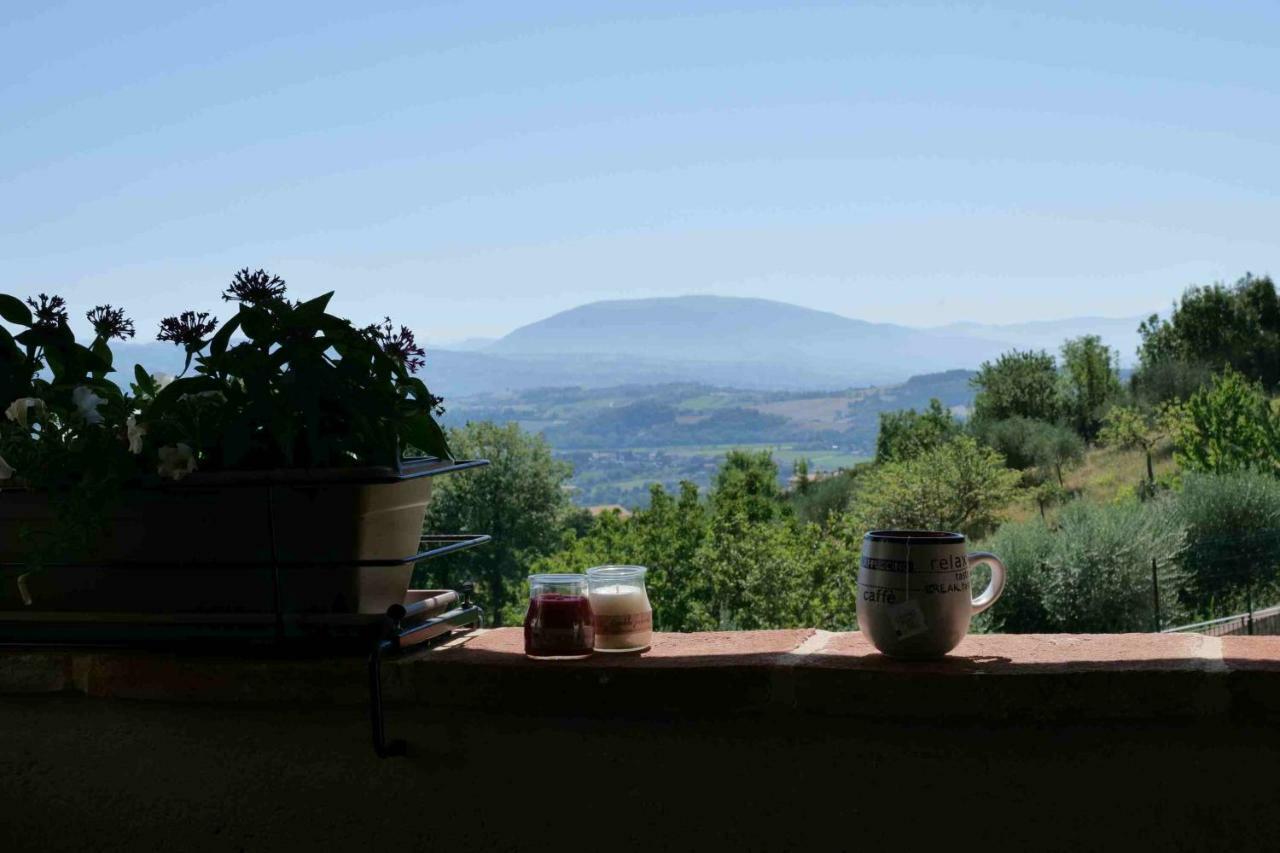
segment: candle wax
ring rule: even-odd
[[[590,589],[591,608],[595,619],[595,649],[599,651],[634,651],[649,647],[652,639],[652,610],[645,587],[626,584],[615,584]]]
[[[593,651],[595,634],[590,602],[587,597],[549,593],[538,595],[531,599],[524,625],[525,648],[526,654],[536,657],[556,657],[589,655]]]

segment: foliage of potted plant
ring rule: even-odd
[[[403,598],[413,564],[400,565],[417,552],[432,474],[451,470],[449,448],[437,421],[441,402],[416,375],[425,355],[408,329],[385,323],[362,328],[327,312],[331,293],[306,301],[291,301],[281,278],[247,268],[237,273],[222,297],[237,308],[222,326],[205,312],[186,311],[162,321],[157,338],[183,349],[187,368],[175,379],[134,367],[128,388],[116,383],[111,341],[134,337],[134,326],[121,309],[103,304],[86,313],[96,335],[87,346],[75,340],[63,299],[43,295],[26,301],[0,296],[0,378],[0,558],[10,568],[0,588],[0,610],[14,610],[15,597],[51,610],[246,611],[280,608],[302,611],[378,612]],[[399,565],[394,570],[367,568],[370,561]]]

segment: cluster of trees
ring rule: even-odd
[[[1246,598],[1275,594],[1280,554],[1280,415],[1269,396],[1280,382],[1280,305],[1271,280],[1247,276],[1234,285],[1188,289],[1168,319],[1144,321],[1138,370],[1122,383],[1117,355],[1094,336],[1067,341],[1058,354],[1014,351],[980,367],[972,415],[963,422],[935,399],[927,408],[882,414],[875,461],[815,482],[800,462],[790,492],[779,488],[776,465],[767,453],[730,452],[705,495],[688,482],[674,494],[655,486],[644,509],[591,516],[571,506],[565,489],[570,472],[538,437],[480,422],[454,431],[450,442],[464,453],[490,458],[491,467],[443,484],[429,512],[429,529],[494,534],[494,544],[424,568],[440,584],[474,578],[498,625],[522,619],[526,576],[531,571],[578,571],[603,562],[647,565],[657,627],[664,631],[811,626],[840,630],[854,627],[857,562],[863,531],[881,526],[959,530],[1004,556],[1011,570],[1006,599],[981,622],[986,629],[1016,631],[1144,631],[1153,626],[1156,597],[1164,624],[1237,606]],[[1093,445],[1138,449],[1146,454],[1146,480],[1116,504],[1083,500],[1069,491],[1067,475]],[[1027,521],[1006,522],[1008,512],[1030,498],[1040,510]],[[1153,459],[1166,452],[1178,462],[1175,475],[1157,478]]]
[[[1116,354],[1092,336],[1065,342],[1058,359],[1045,352],[1011,352],[983,366],[974,380],[976,394],[972,419],[961,428],[935,409],[885,418],[884,451],[950,440],[966,431],[1021,473],[1020,484],[1039,505],[1040,518],[1000,526],[989,546],[1009,559],[1012,579],[1005,603],[991,612],[988,626],[1011,631],[1070,630],[1139,630],[1152,623],[1158,594],[1163,621],[1220,615],[1263,593],[1275,597],[1280,534],[1280,415],[1271,397],[1280,381],[1280,303],[1271,279],[1246,276],[1234,284],[1189,288],[1165,320],[1153,317],[1142,323],[1138,367],[1128,383],[1122,383]],[[1145,455],[1146,480],[1133,490],[1133,499],[1104,504],[1080,499],[1067,488],[1064,472],[1080,462],[1091,445],[1138,450]],[[1177,471],[1157,479],[1154,461],[1158,454],[1173,455]],[[987,488],[1001,491],[1006,483],[994,477]],[[1051,518],[1046,509],[1056,503],[1067,504]]]
[[[1272,392],[1280,381],[1280,302],[1272,279],[1247,274],[1232,285],[1218,284],[1187,289],[1166,320],[1153,315],[1141,325],[1140,366],[1134,378],[1135,389],[1145,401],[1157,403],[1170,399],[1185,399],[1205,384],[1211,374],[1230,368],[1243,374]]]
[[[999,511],[1026,492],[1034,497],[1043,515],[1066,496],[1065,472],[1084,458],[1087,443],[1096,439],[1103,428],[1106,413],[1122,392],[1117,355],[1093,335],[1065,342],[1060,365],[1056,357],[1044,351],[1011,351],[993,362],[984,363],[972,382],[976,392],[972,416],[963,424],[935,400],[923,413],[910,410],[882,414],[875,469],[867,480],[876,486],[859,504],[862,518],[897,524],[903,515],[895,502],[875,499],[896,482],[898,494],[915,491],[921,498],[935,492],[937,483],[959,483],[944,487],[991,497],[990,502],[964,500],[969,510],[957,516],[928,511],[924,500],[911,501],[919,510],[911,515],[922,522],[928,518],[979,537],[1000,523]],[[970,476],[954,478],[957,468]]]
[[[526,605],[527,575],[533,572],[580,572],[593,565],[616,563],[645,565],[658,630],[750,629],[804,625],[847,631],[855,625],[855,586],[861,534],[833,535],[819,525],[800,520],[778,482],[778,471],[768,453],[729,452],[707,495],[688,482],[674,495],[657,485],[651,488],[649,505],[628,516],[610,511],[595,517],[570,505],[565,487],[570,471],[552,458],[544,438],[509,427],[477,422],[451,432],[451,443],[465,453],[489,458],[492,465],[442,483],[429,508],[428,529],[493,534],[493,544],[420,566],[417,582],[447,586],[473,579],[495,625],[521,623]]]
[[[1140,326],[1139,366],[1132,379],[1125,403],[1109,410],[1101,438],[1110,444],[1139,448],[1147,452],[1149,481],[1156,482],[1150,463],[1152,450],[1166,439],[1182,471],[1228,473],[1249,470],[1280,474],[1280,421],[1272,397],[1280,384],[1280,299],[1271,278],[1246,275],[1234,284],[1189,288],[1166,319],[1151,317]]]
[[[973,381],[976,391],[970,429],[979,440],[1000,454],[1008,466],[1022,472],[1022,485],[1032,490],[1043,516],[1048,506],[1065,498],[1065,472],[1083,460],[1087,444],[1097,441],[1108,412],[1122,395],[1118,355],[1095,336],[1086,336],[1064,342],[1060,362],[1046,351],[1008,352],[993,363],[984,363]]]
[[[1140,325],[1139,365],[1127,386],[1121,382],[1118,357],[1096,337],[1086,336],[1065,342],[1060,361],[1047,352],[1011,352],[983,366],[973,381],[976,393],[969,431],[1001,455],[1009,466],[1024,472],[1023,485],[1036,489],[1038,498],[1065,499],[1064,470],[1080,462],[1088,445],[1141,449],[1146,455],[1147,481],[1141,493],[1151,495],[1158,489],[1153,456],[1162,446],[1175,456],[1182,470],[1223,473],[1245,470],[1276,470],[1280,454],[1280,422],[1270,398],[1280,380],[1280,301],[1272,280],[1247,275],[1234,284],[1192,288],[1185,292],[1168,319],[1150,318]],[[899,415],[887,428],[910,424],[926,441],[934,440],[936,411],[914,418]]]

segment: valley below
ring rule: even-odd
[[[558,457],[573,464],[573,501],[580,506],[618,505],[628,507],[645,503],[652,482],[674,490],[685,479],[705,489],[729,449],[769,450],[779,465],[779,476],[786,481],[796,460],[805,459],[811,473],[830,473],[873,457],[880,412],[924,407],[935,397],[960,416],[966,414],[972,398],[971,371],[955,370],[914,377],[900,384],[822,392],[744,390],[693,383],[547,388],[477,394],[448,401],[444,423],[457,427],[469,421],[517,422],[525,430],[542,434]]]

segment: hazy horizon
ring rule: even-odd
[[[1057,317],[1039,317],[1028,320],[1004,322],[976,319],[948,319],[944,322],[921,325],[909,323],[888,323],[895,326],[926,331],[954,326],[975,325],[995,327],[1014,327],[1026,325],[1050,325],[1072,321],[1093,320],[1108,322],[1121,321],[1132,321],[1136,330],[1138,324],[1153,313],[1167,316],[1166,305],[1161,308],[1128,316],[1110,316],[1086,313]],[[534,318],[494,334],[461,336],[450,338],[433,338],[428,341],[435,347],[448,348],[457,344],[495,342],[516,330],[549,318],[553,314]],[[820,311],[855,320],[866,320],[866,318],[780,299],[761,297],[741,297],[756,299]],[[648,299],[673,299],[696,298],[700,296],[728,296],[724,294],[699,294],[687,293],[663,295],[656,297],[633,297],[637,300]],[[627,296],[614,299],[592,300],[564,309],[568,311],[600,302],[631,301]],[[887,323],[887,321],[867,321]]]
[[[577,305],[606,299],[701,294],[770,298],[863,320],[927,328],[961,321],[1002,324],[1085,316],[1129,318],[1164,310],[1189,285],[1280,271],[1280,173],[1273,167],[1280,148],[1280,8],[1272,4],[1082,3],[1050,12],[1026,1],[971,4],[592,3],[490,4],[257,4],[236,0],[217,4],[57,3],[0,11],[0,192],[0,268],[6,293],[59,292],[79,311],[106,301],[126,306],[146,337],[160,317],[187,308],[225,312],[216,295],[236,268],[263,266],[286,277],[300,296],[336,289],[335,309],[363,323],[390,314],[436,345],[505,332]]]

